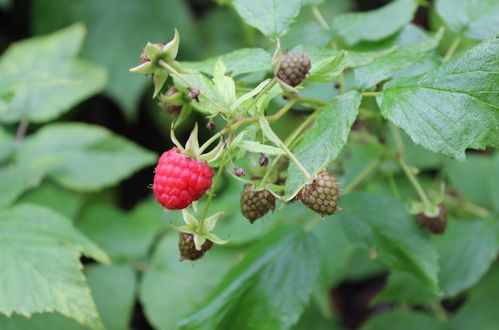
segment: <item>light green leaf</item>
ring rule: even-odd
[[[232,78],[226,75],[227,69],[224,64],[221,58],[219,58],[215,65],[213,73],[213,79],[214,85],[218,93],[224,101],[225,105],[229,106],[235,102],[236,98],[235,82]]]
[[[194,313],[181,321],[181,329],[216,329],[223,328],[238,329],[250,327],[256,329],[286,329],[298,322],[300,315],[303,311],[308,301],[320,268],[315,236],[311,233],[305,233],[300,226],[293,228],[281,228],[270,233],[250,249],[244,259],[229,272],[204,305]]]
[[[99,92],[104,88],[106,80],[106,71],[94,65],[76,58],[84,38],[85,30],[82,25],[77,24],[46,36],[33,38],[15,43],[0,57],[0,95],[7,93],[11,96],[8,101],[0,101],[0,121],[10,123],[25,119],[31,122],[41,123],[54,119],[62,113],[70,109],[81,101]]]
[[[406,131],[415,143],[419,144],[434,152],[439,152],[461,161],[465,159],[465,148],[472,148],[482,149],[489,145],[494,146],[499,146],[499,113],[498,109],[499,99],[499,92],[497,82],[499,78],[499,39],[493,39],[483,42],[466,52],[444,64],[432,71],[417,77],[396,79],[386,84],[377,98],[377,102],[384,116]]]
[[[5,330],[50,330],[62,329],[67,330],[88,330],[89,328],[82,325],[73,319],[67,318],[57,313],[44,313],[42,314],[35,314],[28,318],[13,314],[10,318],[0,314],[0,329]]]
[[[314,64],[312,66],[308,80],[316,82],[330,82],[344,70],[347,64],[346,55],[347,54],[345,51],[341,51],[338,55],[329,57]]]
[[[178,329],[178,323],[183,316],[193,311],[200,306],[211,291],[221,279],[234,261],[236,254],[234,250],[229,250],[217,247],[213,247],[202,260],[197,261],[194,269],[190,262],[179,262],[178,237],[177,233],[170,233],[159,244],[153,256],[151,269],[144,273],[139,290],[139,298],[149,321],[159,330],[171,330]]]
[[[256,95],[260,93],[270,81],[270,79],[267,79],[262,82],[256,87],[254,89],[238,98],[236,102],[234,102],[231,106],[231,110],[233,111],[237,109],[240,105],[247,101],[251,99]],[[246,109],[244,108],[239,111],[243,111]]]
[[[367,12],[348,13],[337,16],[333,21],[332,27],[334,31],[344,38],[347,43],[351,45],[363,40],[366,41],[374,41],[382,39],[391,35],[398,31],[411,21],[417,8],[417,3],[413,0],[396,0],[381,8]]]
[[[13,135],[9,133],[0,126],[0,162],[2,162],[8,159],[12,154],[14,150],[15,146],[15,140]]]
[[[94,297],[98,312],[106,329],[129,329],[129,325],[132,315],[135,300],[136,280],[136,276],[134,270],[127,266],[119,266],[97,265],[89,268],[86,273],[88,280],[88,284]]]
[[[214,114],[220,112],[220,109],[215,107],[213,104],[208,101],[204,95],[205,94],[210,98],[216,101],[221,105],[224,103],[213,83],[210,79],[203,74],[199,73],[194,73],[190,74],[184,74],[183,77],[192,84],[204,94],[199,94],[199,105],[196,101],[191,104],[198,109],[210,114]],[[175,84],[186,87],[187,89],[188,85],[183,81],[174,75],[173,77]]]
[[[0,301],[0,311],[8,316],[15,312],[26,316],[36,313],[56,311],[91,327],[101,329],[102,325],[97,313],[84,277],[80,271],[82,267],[79,260],[80,253],[100,261],[109,262],[107,255],[94,244],[74,229],[69,220],[50,210],[38,206],[24,204],[0,212],[0,268],[4,271],[0,272],[0,289],[3,297]]]
[[[455,314],[451,321],[450,328],[454,330],[466,330],[470,329],[491,330],[495,330],[495,329],[499,323],[499,313],[497,313],[497,298],[499,295],[499,286],[496,284],[499,283],[499,266],[495,265],[490,271],[470,292],[465,303],[463,305]]]
[[[408,67],[419,62],[421,62],[438,46],[443,34],[443,29],[442,29],[432,37],[425,40],[417,44],[400,48],[395,51],[391,52],[384,56],[381,56],[375,59],[366,66],[355,69],[355,84],[357,88],[366,89],[373,87],[380,82],[393,76],[397,71]]]
[[[155,159],[154,154],[141,148],[132,142],[122,138],[101,127],[78,123],[58,123],[45,126],[27,139],[19,152],[19,163],[27,162],[31,163],[41,158],[55,157],[60,160],[49,172],[49,176],[66,188],[86,191],[100,189],[112,185],[125,178],[137,170],[152,163]]]
[[[192,22],[187,4],[181,0],[146,0],[142,1],[130,0],[108,0],[104,2],[100,0],[53,0],[48,2],[44,0],[36,0],[31,7],[33,30],[37,33],[48,33],[76,21],[85,23],[88,29],[88,35],[82,49],[82,56],[106,68],[109,72],[109,81],[106,91],[121,108],[128,119],[134,119],[138,110],[138,103],[145,87],[151,84],[150,78],[136,74],[129,73],[127,69],[139,65],[139,54],[148,41],[156,43],[166,43],[173,37],[173,29],[177,28],[180,34],[181,43],[184,51],[192,50],[192,46],[195,36],[192,32]],[[125,36],[126,40],[117,36]]]
[[[480,40],[495,37],[499,34],[499,2],[496,0],[436,0],[436,9],[439,16],[443,19],[445,23],[450,29],[459,34],[463,34],[471,39]]]
[[[286,153],[282,150],[282,149],[267,145],[254,141],[245,140],[245,141],[240,142],[239,147],[250,152],[257,153],[262,153],[268,155],[282,155]]]
[[[259,119],[260,126],[262,131],[263,135],[273,143],[278,146],[280,146],[283,144],[279,137],[275,134],[271,128],[269,123],[265,116],[260,116]]]
[[[439,290],[437,284],[437,274],[438,270],[436,249],[429,242],[421,229],[417,226],[416,222],[407,211],[403,203],[386,195],[361,193],[352,193],[340,199],[340,204],[345,210],[334,217],[339,217],[345,230],[352,241],[356,242],[360,248],[369,253],[373,258],[391,269],[409,272],[415,275],[430,287],[436,294]]]
[[[294,154],[309,173],[315,173],[328,161],[334,160],[336,158],[347,141],[351,126],[355,120],[361,100],[361,94],[355,91],[351,91],[338,97],[327,104],[323,107],[313,126],[304,135],[302,139],[293,150]],[[308,180],[294,163],[290,162],[288,169],[288,178],[286,181],[286,195],[288,198],[295,195]]]
[[[223,62],[227,67],[227,69],[232,76],[235,76],[243,74],[264,71],[272,71],[271,60],[271,54],[260,48],[242,48],[234,51],[230,53],[219,56],[206,59],[206,60],[194,62],[181,62],[182,66],[188,70],[200,71],[211,75],[214,70],[215,65],[218,59],[221,58]]]
[[[289,27],[298,15],[302,4],[300,0],[255,0],[251,1],[241,0],[234,0],[233,4],[236,10],[246,23],[259,29],[262,33],[268,37],[278,37],[282,36],[288,31]]]
[[[44,176],[59,162],[58,157],[42,157],[28,161],[10,164],[0,169],[0,207],[4,207],[13,203],[24,192],[39,185]]]
[[[407,330],[419,330],[423,329],[428,330],[444,330],[445,326],[439,323],[437,319],[426,313],[403,309],[397,309],[379,313],[377,313],[368,320],[360,330],[398,330],[402,329]]]
[[[97,243],[111,256],[113,260],[120,262],[127,261],[140,260],[145,257],[150,244],[161,226],[161,217],[155,218],[153,217],[135,216],[135,209],[133,214],[126,213],[109,205],[103,204],[96,204],[86,208],[80,220],[77,224],[78,228],[91,239]],[[158,210],[159,215],[161,216],[161,206],[153,204]]]
[[[19,202],[39,205],[53,210],[71,219],[75,217],[80,210],[84,202],[83,195],[75,192],[64,189],[52,183],[46,182],[36,189],[32,190],[25,194],[20,198]],[[24,172],[27,173],[31,173],[25,177],[31,176],[33,172]]]

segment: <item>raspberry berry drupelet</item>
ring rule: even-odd
[[[193,202],[199,200],[212,185],[212,179],[214,175],[212,168],[202,161],[191,158],[182,154],[176,147],[163,153],[159,160],[155,170],[153,189],[156,200],[167,209],[172,210],[184,209]]]

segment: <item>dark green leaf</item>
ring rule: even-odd
[[[397,302],[411,304],[426,304],[441,299],[440,297],[433,293],[431,291],[421,280],[411,273],[399,271],[391,271],[386,284],[382,292],[375,298],[374,303],[386,301],[391,302]]]
[[[4,271],[0,272],[0,289],[3,297],[0,301],[0,311],[8,316],[15,312],[28,316],[34,313],[56,311],[66,316],[74,319],[93,328],[103,328],[81,270],[82,266],[79,261],[80,253],[100,261],[109,262],[107,255],[74,228],[69,220],[50,210],[37,206],[25,204],[6,210],[0,211],[0,268]]]
[[[307,303],[312,292],[320,267],[315,235],[303,232],[300,227],[290,230],[281,230],[274,231],[262,239],[250,250],[241,263],[236,266],[230,271],[205,304],[196,312],[182,321],[182,329],[286,329],[297,322]]]
[[[84,27],[78,24],[46,36],[28,39],[14,44],[0,57],[0,95],[10,92],[12,96],[8,102],[0,102],[0,121],[11,123],[23,119],[38,123],[48,121],[68,110],[81,101],[95,94],[103,89],[106,81],[106,74],[104,70],[94,65],[76,58],[81,46],[85,33]]]
[[[398,71],[424,60],[428,55],[432,51],[437,47],[443,34],[443,30],[440,30],[436,35],[417,44],[400,48],[395,51],[391,52],[384,56],[381,56],[375,59],[366,66],[358,68],[354,71],[356,88],[367,89],[372,87],[382,81],[391,77]]]
[[[438,268],[437,261],[437,254],[433,246],[429,244],[427,237],[408,213],[403,203],[386,195],[376,194],[369,194],[353,193],[343,197],[340,203],[345,210],[338,215],[349,237],[374,258],[391,269],[410,272],[422,279],[434,292],[438,292],[437,277]]]
[[[495,0],[436,0],[436,8],[437,12],[444,21],[447,26],[456,33],[463,34],[472,39],[479,40],[495,37],[499,34],[499,2]]]
[[[340,15],[335,18],[332,25],[333,30],[339,34],[349,44],[354,44],[362,40],[369,41],[374,41],[382,39],[391,35],[398,31],[411,21],[418,5],[414,0],[397,0],[381,8],[367,12],[348,13]]]
[[[497,313],[497,301],[499,294],[499,268],[496,264],[491,270],[477,286],[472,289],[465,304],[460,308],[451,321],[451,328],[455,330],[467,330],[471,329],[490,330],[495,330],[499,321],[499,313]]]
[[[135,300],[136,278],[134,271],[130,268],[126,266],[116,266],[99,265],[89,268],[86,274],[88,278],[88,284],[94,297],[98,312],[106,329],[129,329],[129,325],[131,318]]]
[[[246,48],[244,49],[239,49],[230,53],[206,59],[206,60],[194,62],[182,62],[182,64],[186,69],[199,71],[212,75],[217,60],[221,57],[228,70],[233,77],[242,74],[263,71],[272,71],[271,60],[271,55],[261,48]]]
[[[178,329],[178,323],[184,315],[193,311],[200,306],[234,261],[236,255],[235,251],[222,248],[215,246],[206,254],[204,258],[196,262],[195,266],[189,262],[179,262],[178,235],[175,231],[168,234],[160,243],[154,253],[151,268],[144,274],[139,291],[140,300],[148,319],[157,329],[164,330]]]
[[[492,206],[495,208],[496,212],[499,212],[499,197],[498,199],[499,193],[499,152],[496,152],[493,158],[492,171],[492,177],[490,181],[489,182],[489,191],[490,195],[492,198]]]
[[[296,156],[309,173],[315,174],[327,161],[335,160],[336,158],[347,141],[351,126],[355,120],[361,100],[361,94],[355,91],[352,91],[338,97],[323,107],[313,126],[307,131],[302,139],[293,150]],[[296,165],[291,161],[288,170],[288,179],[286,182],[286,196],[289,197],[295,195],[307,181],[307,179]]]
[[[233,0],[233,4],[236,10],[246,23],[259,29],[262,33],[268,37],[279,37],[284,35],[289,29],[289,25],[293,23],[295,19],[298,15],[302,4],[300,0],[255,0],[251,1],[241,0]]]
[[[489,145],[494,146],[499,146],[499,113],[497,104],[499,104],[499,93],[497,82],[499,78],[499,39],[491,39],[480,44],[432,71],[417,77],[396,79],[386,84],[378,96],[377,101],[383,115],[405,130],[415,143],[420,144],[432,151],[439,152],[462,161],[466,158],[464,152],[466,148],[475,148],[482,149]]]
[[[90,238],[97,243],[116,261],[140,260],[144,258],[151,243],[158,230],[161,226],[161,218],[140,217],[125,213],[114,207],[103,204],[102,205],[96,204],[86,208],[82,217],[78,224],[78,228]],[[161,208],[159,204],[156,205],[159,211]]]
[[[441,330],[445,329],[444,325],[439,323],[435,318],[425,313],[408,310],[398,309],[376,314],[360,329],[365,330],[398,330],[402,329],[407,330]]]
[[[153,162],[155,158],[154,154],[141,148],[132,142],[113,134],[105,128],[79,123],[58,123],[45,126],[25,141],[19,153],[20,163],[27,162],[31,163],[43,158],[52,157],[60,161],[53,166],[49,174],[53,179],[65,187],[76,190],[95,190],[112,185],[125,178],[135,171]]]
[[[140,1],[132,0],[108,0],[104,2],[97,0],[55,0],[51,1],[37,0],[32,7],[34,32],[39,33],[47,33],[76,21],[85,23],[88,29],[88,35],[82,51],[84,57],[107,68],[109,72],[109,83],[106,91],[122,108],[128,118],[133,118],[136,114],[138,102],[145,86],[150,84],[150,79],[139,75],[129,73],[127,69],[138,65],[140,53],[148,41],[165,43],[170,40],[173,35],[173,29],[177,27],[181,38],[182,50],[188,49],[193,37],[187,4],[180,0],[144,0]]]
[[[5,330],[54,330],[58,329],[71,330],[88,330],[89,328],[82,325],[73,319],[67,318],[57,313],[45,313],[41,314],[35,314],[28,318],[17,315],[12,315],[10,318],[0,314],[0,329]]]

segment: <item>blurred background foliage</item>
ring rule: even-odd
[[[95,173],[104,168],[104,177],[126,162],[130,167],[108,181],[93,187],[80,172],[78,182],[56,175],[45,177],[33,170],[33,182],[26,183],[27,189],[2,198],[5,204],[18,197],[17,202],[43,206],[73,220],[77,229],[106,252],[114,263],[108,266],[83,257],[84,272],[103,323],[109,329],[175,329],[182,318],[200,307],[231,266],[237,264],[242,252],[263,263],[253,285],[261,285],[260,280],[278,259],[264,254],[256,242],[278,242],[284,258],[292,258],[286,250],[306,254],[311,271],[315,263],[323,263],[311,300],[295,329],[339,329],[346,328],[381,329],[441,329],[441,323],[431,314],[421,312],[427,307],[407,308],[407,304],[424,304],[437,298],[419,287],[421,283],[402,272],[391,272],[371,259],[349,239],[340,223],[349,219],[340,215],[316,228],[318,250],[308,250],[305,238],[298,249],[288,241],[279,241],[280,234],[272,229],[287,221],[302,223],[312,218],[312,212],[299,205],[291,204],[251,226],[240,216],[239,205],[240,184],[234,180],[226,180],[214,201],[213,212],[221,210],[227,212],[216,231],[220,237],[230,237],[229,245],[215,248],[205,259],[194,264],[178,262],[177,237],[169,228],[171,222],[178,222],[179,212],[165,214],[150,195],[154,157],[171,147],[168,135],[170,120],[151,99],[152,87],[148,78],[131,74],[127,70],[137,64],[140,51],[147,41],[163,42],[171,38],[175,27],[181,34],[179,60],[197,61],[247,47],[260,47],[272,52],[273,45],[255,29],[244,24],[228,0],[106,0],[0,0],[0,53],[13,43],[29,37],[48,34],[75,23],[81,23],[85,33],[81,49],[81,57],[102,71],[102,77],[93,81],[100,94],[87,98],[83,94],[58,121],[97,124],[135,143],[131,145],[111,138],[101,131],[95,132],[103,154],[119,146],[124,153],[102,161]],[[421,180],[436,194],[442,177],[449,181],[450,217],[470,219],[475,212],[499,212],[499,154],[490,151],[469,154],[465,164],[449,160],[414,145],[407,136],[403,135],[408,163],[421,169]],[[361,118],[354,129],[353,138],[334,167],[340,181],[347,186],[373,159],[382,158],[380,169],[369,176],[362,186],[363,191],[383,193],[406,199],[416,196],[393,160],[384,157],[384,144],[395,143],[385,131],[386,126],[371,114],[377,109],[373,100],[366,100],[361,107]],[[496,262],[486,277],[468,293],[459,294],[463,286],[458,283],[452,289],[457,294],[444,301],[444,307],[451,313],[457,310],[452,326],[456,329],[495,329],[499,321],[494,311],[498,295],[499,268]],[[425,37],[424,29],[436,31],[442,23],[434,11],[421,6],[411,26],[380,41],[358,43],[352,49],[366,51],[383,50],[395,45],[413,44]],[[284,51],[301,44],[326,46],[335,36],[321,28],[309,7],[305,7],[281,43]],[[83,325],[55,313],[43,313],[27,318],[20,315],[0,316],[0,329],[87,329]],[[320,6],[323,16],[329,18],[351,10],[372,10],[387,3],[381,0],[336,0],[323,2]],[[0,161],[8,159],[18,125],[7,121],[0,130]],[[487,250],[473,249],[475,236],[470,236],[461,253],[471,259],[483,252],[482,258],[492,258],[498,252],[495,237]],[[303,94],[329,100],[338,92],[328,83],[312,83]],[[274,127],[283,137],[303,116],[300,108]],[[235,313],[245,313],[244,303],[252,304],[261,299],[273,299],[272,291],[262,298],[246,295],[237,306],[230,306]],[[182,127],[179,135],[184,142],[194,122],[206,122],[200,115],[193,115]],[[278,287],[291,297],[302,287],[302,281]],[[447,50],[455,35],[447,29],[439,50],[441,54]],[[4,175],[0,187],[10,191],[15,182],[8,182],[7,177],[16,178],[13,170]],[[451,257],[456,242],[450,240],[442,243],[441,249]],[[385,140],[373,142],[361,133],[365,127]],[[28,141],[27,161],[38,149],[37,143]],[[40,134],[41,125],[35,122],[28,127],[28,134]],[[464,50],[477,42],[466,38],[459,46]],[[261,74],[242,78],[249,82],[261,80]],[[353,207],[364,206],[353,197],[349,203]],[[307,281],[307,274],[296,274],[296,279]],[[235,268],[241,277],[250,270]],[[52,149],[62,150],[68,146],[55,144]],[[464,198],[473,203],[461,208]],[[346,74],[347,83],[352,84],[353,76]],[[275,101],[270,110],[277,109],[280,101]],[[87,154],[82,154],[75,161],[84,161]],[[475,231],[487,232],[486,224]],[[202,129],[201,136],[206,138],[210,133]],[[382,297],[370,302],[383,289]],[[54,132],[44,132],[52,141]],[[431,56],[424,65],[433,66]],[[291,324],[297,314],[284,321]],[[462,231],[457,224],[449,230]],[[465,271],[450,267],[450,272]],[[62,123],[59,129],[70,129]],[[254,306],[254,311],[266,313]]]

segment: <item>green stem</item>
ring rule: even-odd
[[[447,322],[449,318],[449,317],[446,310],[445,310],[439,302],[434,302],[430,304],[430,308],[437,319],[442,322]]]
[[[340,87],[340,91],[339,89],[340,94],[344,94],[345,92],[345,84],[344,71],[342,71],[339,76],[340,83],[339,81]]]
[[[305,97],[300,97],[296,99],[302,103],[307,103],[319,105],[319,106],[323,106],[327,104],[327,102],[323,100],[315,98]]]
[[[304,228],[304,230],[305,232],[309,232],[313,230],[316,226],[318,224],[323,220],[323,217],[321,216],[317,216],[316,218],[312,220],[308,223],[307,224]]]
[[[462,199],[455,197],[451,195],[446,195],[445,200],[449,203],[456,206],[459,206],[464,210],[474,215],[478,216],[482,218],[486,218],[490,216],[491,212],[488,210],[482,207]]]
[[[330,26],[329,25],[317,7],[318,6],[312,6],[311,8],[314,16],[321,26],[325,28],[327,30],[331,30]]]
[[[277,82],[277,79],[274,77],[260,92],[253,100],[251,104],[241,113],[241,116],[244,116],[251,108],[255,106],[260,97],[270,90]]]
[[[362,95],[366,97],[376,97],[378,94],[378,92],[363,92]]]
[[[427,209],[431,209],[431,204],[424,190],[420,184],[416,177],[409,167],[405,162],[400,156],[399,157],[398,155],[397,160],[403,171],[411,183],[414,188]]]
[[[463,36],[459,35],[455,37],[452,43],[444,56],[443,61],[443,62],[447,62],[454,54],[458,47],[462,39],[462,37]]]
[[[200,95],[201,95],[214,105],[220,109],[224,112],[225,112],[225,108],[206,94],[191,83],[184,77],[174,68],[164,61],[160,59],[159,64],[162,66],[172,74],[176,76],[181,80],[187,85],[192,88],[198,89],[200,91]]]
[[[214,195],[216,188],[218,185],[221,178],[227,157],[227,154],[230,152],[225,151],[220,165],[211,190],[210,191],[207,201],[200,220],[199,223],[199,228],[203,228],[205,219],[207,215],[211,201]]]
[[[308,180],[312,180],[313,178],[304,167],[301,163],[296,157],[281,140],[281,148],[286,152],[288,156],[295,164],[297,166],[307,179]]]
[[[375,169],[377,168],[380,163],[380,159],[375,159],[368,164],[344,189],[343,194],[347,194],[350,192],[361,182]]]

